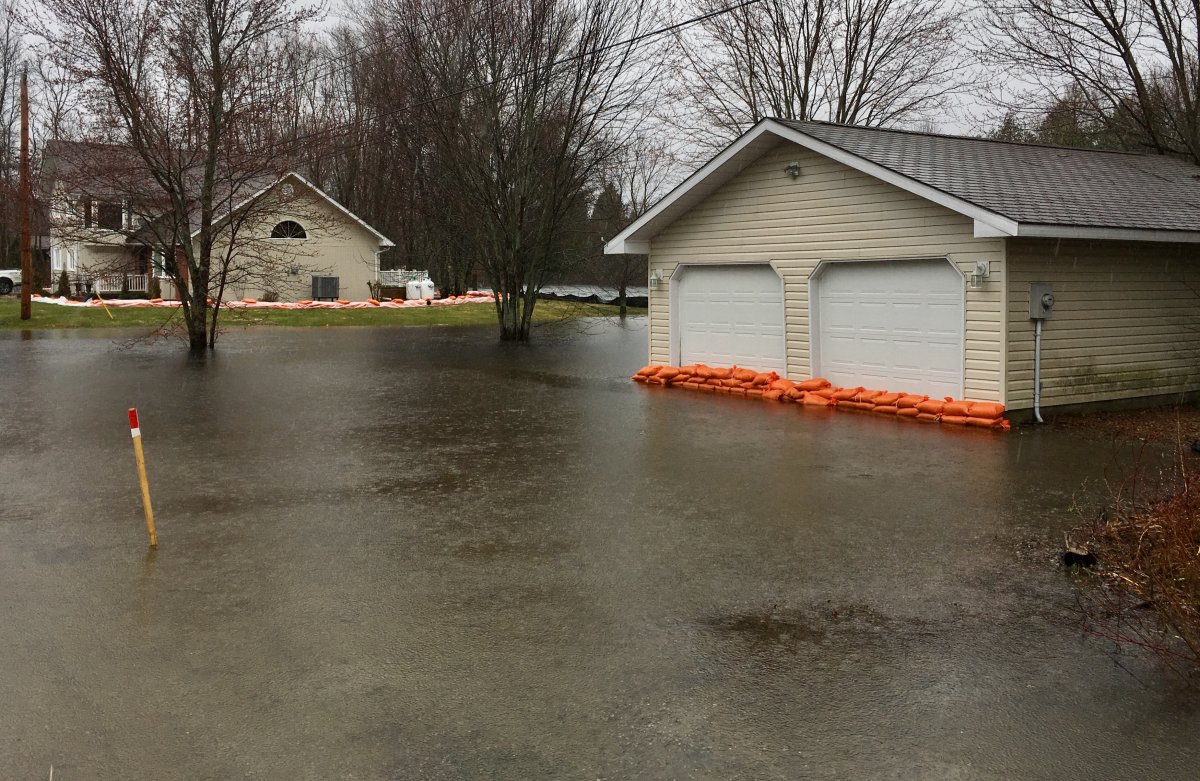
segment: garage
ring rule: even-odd
[[[945,259],[825,263],[814,276],[815,363],[819,374],[838,385],[898,390],[959,398],[963,392],[964,281],[960,272]]]
[[[672,330],[676,337],[673,346],[680,364],[704,363],[715,366],[743,365],[784,374],[786,368],[783,293],[782,279],[769,264],[729,264],[697,266],[682,265],[676,271],[671,283],[676,297]]]

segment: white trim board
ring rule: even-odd
[[[1025,224],[938,189],[770,119],[763,119],[675,188],[605,245],[605,254],[647,254],[655,236],[775,145],[781,138],[972,219],[975,237],[1032,237],[1165,242],[1200,243],[1200,232],[1123,228]]]

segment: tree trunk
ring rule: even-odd
[[[625,281],[622,280],[619,285],[618,291],[619,295],[619,317],[624,320],[627,316],[627,289]]]
[[[208,336],[206,326],[206,319],[207,303],[202,295],[193,297],[192,304],[189,315],[186,320],[190,353],[201,354],[207,351],[208,343]]]

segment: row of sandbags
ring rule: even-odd
[[[408,308],[420,306],[443,306],[470,303],[494,303],[496,299],[490,292],[470,291],[466,295],[435,299],[403,299],[355,301],[340,299],[333,301],[322,301],[304,300],[296,302],[268,302],[252,298],[222,301],[222,307],[233,309],[335,309]],[[64,297],[32,296],[34,302],[80,307],[141,308],[155,307],[172,308],[181,306],[178,300],[151,299],[103,299],[93,298],[83,301],[74,301]]]
[[[790,402],[809,407],[821,407],[862,411],[922,421],[973,426],[1008,431],[1011,425],[1004,417],[1005,407],[1000,403],[957,400],[947,397],[939,401],[928,396],[868,389],[861,387],[836,387],[823,377],[797,382],[782,378],[775,372],[761,372],[739,367],[720,368],[697,364],[679,367],[648,365],[632,376],[633,381],[666,387],[736,395],[771,401]]]

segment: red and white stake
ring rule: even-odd
[[[141,432],[136,408],[129,408],[128,414],[142,498],[143,502],[150,548],[157,549],[157,538],[141,439]]]

